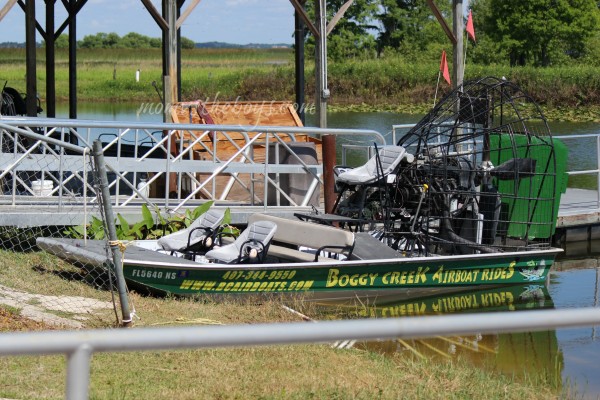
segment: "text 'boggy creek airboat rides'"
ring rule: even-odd
[[[294,220],[264,213],[251,215],[240,235],[236,239],[222,240],[223,212],[212,208],[187,229],[154,241],[129,245],[123,255],[123,271],[127,281],[157,291],[185,295],[201,293],[239,293],[311,291],[343,296],[358,292],[391,291],[415,294],[508,284],[544,283],[558,250],[551,246],[561,194],[566,190],[566,147],[552,138],[545,119],[538,106],[516,86],[504,79],[487,78],[465,83],[442,99],[439,104],[394,145],[376,148],[375,155],[364,165],[357,168],[336,167],[337,202],[333,213],[297,213]],[[101,265],[106,262],[105,242],[39,238],[39,246],[65,258]]]

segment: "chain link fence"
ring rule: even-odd
[[[27,318],[43,322],[47,325],[72,329],[111,326],[119,323],[119,300],[115,293],[115,280],[109,262],[98,265],[92,265],[83,261],[68,262],[40,250],[36,243],[41,238],[65,238],[80,240],[106,237],[98,194],[98,184],[90,149],[72,145],[66,139],[72,134],[71,129],[49,129],[40,134],[32,128],[16,128],[3,125],[0,134],[0,306]]]

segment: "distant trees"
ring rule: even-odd
[[[342,60],[348,58],[368,58],[379,57],[391,54],[413,57],[418,53],[422,58],[423,52],[427,52],[434,57],[439,57],[439,50],[448,43],[446,36],[424,0],[355,0],[335,27],[328,37],[328,56],[334,60]],[[347,0],[327,0],[327,17],[330,21]],[[436,4],[450,21],[452,0],[436,0]],[[308,15],[314,21],[314,1],[305,2]],[[314,40],[307,32],[307,54],[311,54]]]
[[[68,48],[69,41],[69,36],[66,34],[61,34],[55,41],[55,48],[60,49],[64,48],[64,49]],[[40,45],[43,49],[46,45],[46,44],[45,40],[43,40]],[[23,42],[23,46],[18,46],[20,47],[24,47],[24,43]]]
[[[511,66],[526,65],[547,66],[553,64],[562,64],[571,60],[582,58],[595,49],[591,47],[591,39],[598,36],[600,19],[597,0],[475,0],[472,5],[475,10],[475,24],[481,34],[481,43],[486,50],[499,53],[503,59],[507,58]]]
[[[338,60],[349,58],[367,58],[375,55],[376,47],[376,42],[375,37],[370,33],[378,29],[372,16],[377,12],[379,0],[355,0],[351,6],[347,9],[342,19],[340,19],[333,30],[328,37],[328,41],[327,45],[328,55],[331,59]],[[327,21],[331,20],[344,4],[347,0],[327,0]],[[314,2],[309,1],[305,3],[307,13],[314,22],[315,19]],[[311,34],[307,40],[307,54],[311,54],[314,44],[314,39]]]
[[[78,47],[91,49],[100,48],[160,48],[162,43],[160,38],[153,38],[138,33],[132,32],[126,34],[122,37],[115,33],[103,33],[101,32],[94,35],[87,35],[80,41],[78,41]],[[192,40],[182,36],[181,41],[181,47],[185,49],[195,48],[195,42]]]
[[[183,49],[192,49],[196,47],[196,45],[194,41],[188,38],[182,36],[180,40],[182,50]],[[160,47],[160,41],[161,40],[157,39],[159,42],[159,46],[157,47]]]
[[[375,17],[379,24],[379,33],[377,39],[378,55],[387,50],[399,50],[406,52],[424,51],[431,45],[437,43],[447,43],[447,39],[437,21],[433,16],[431,10],[423,0],[381,0],[381,5]],[[436,1],[438,7],[447,19],[451,21],[451,0]]]
[[[578,62],[600,65],[600,2],[593,0],[471,0],[478,41],[475,46],[469,45],[468,57],[472,61],[483,64],[499,64],[544,66]],[[417,57],[421,60],[439,57],[441,49],[450,47],[450,43],[426,2],[422,0],[355,0],[328,37],[328,53],[332,60],[355,58],[385,57],[391,55],[413,60]],[[452,25],[452,0],[434,0],[448,23]],[[327,16],[329,21],[346,1],[344,0],[329,0],[327,4]],[[314,2],[308,1],[305,6],[310,17],[314,21]],[[307,34],[307,54],[311,54],[314,41],[311,35]]]
[[[380,57],[385,51],[413,56],[417,53],[422,55],[429,50],[435,50],[435,57],[439,57],[439,49],[448,43],[447,37],[424,0],[380,0],[379,12],[374,16],[379,26],[377,40],[377,50]],[[436,4],[446,19],[450,22],[452,17],[451,8],[452,0],[437,0]]]

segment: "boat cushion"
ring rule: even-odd
[[[296,220],[289,219],[265,214],[254,214],[249,217],[248,223],[252,223],[258,221],[269,221],[277,224],[277,230],[273,238],[274,241],[296,246],[303,246],[315,249],[323,249],[329,252],[351,254],[354,244],[354,233],[329,226]],[[315,256],[311,255],[314,261]]]

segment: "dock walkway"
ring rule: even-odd
[[[572,188],[568,188],[565,194],[562,195],[557,223],[557,227],[562,228],[569,228],[581,226],[600,224],[600,217],[599,196],[598,191],[594,190]]]

